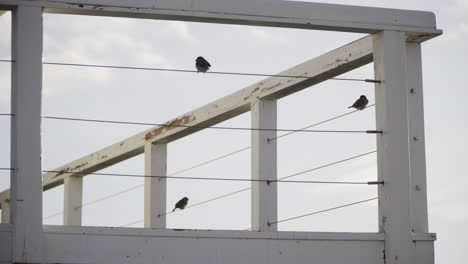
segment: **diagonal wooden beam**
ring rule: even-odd
[[[271,77],[238,91],[167,122],[165,127],[155,127],[76,160],[56,169],[52,172],[44,174],[43,179],[44,191],[62,184],[66,176],[82,176],[105,168],[143,153],[145,143],[149,142],[166,143],[173,141],[199,131],[204,127],[208,127],[249,111],[252,101],[259,99],[279,99],[343,73],[358,68],[373,61],[372,38],[368,36],[334,50],[282,72],[278,75],[299,76],[307,76],[311,78],[275,77]],[[177,127],[177,125],[190,126],[197,126],[197,128],[189,127]],[[6,194],[0,193],[0,197]]]

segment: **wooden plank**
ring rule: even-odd
[[[0,5],[11,5],[22,4],[46,7],[45,11],[53,13],[125,17],[153,19],[181,20],[186,21],[216,23],[308,29],[366,33],[373,33],[383,30],[391,30],[417,33],[431,35],[437,35],[442,32],[436,29],[435,15],[431,12],[342,5],[288,1],[264,1],[260,0],[240,1],[196,0],[137,0],[51,0],[35,1],[29,0],[0,0]]]
[[[166,220],[167,180],[162,178],[146,177],[144,188],[145,186],[144,215],[144,226],[151,228],[166,228]],[[150,176],[167,176],[167,144],[159,144],[145,143],[145,175]]]
[[[83,192],[83,177],[77,176],[70,176],[65,178],[64,183],[64,204],[63,225],[70,225],[81,226],[82,218],[82,204],[83,198],[82,200]]]
[[[13,226],[13,263],[42,263],[42,177],[41,160],[41,111],[42,89],[42,52],[43,38],[42,9],[38,7],[19,6],[13,11],[12,24],[12,57],[15,62],[12,66],[12,90],[11,94],[12,112],[14,116],[11,120],[11,167],[15,169],[11,177],[11,218]]]
[[[211,126],[246,112],[250,110],[251,103],[258,98],[269,99],[278,99],[348,71],[355,69],[372,62],[372,37],[369,36],[353,42],[296,66],[280,73],[280,75],[309,76],[307,79],[299,78],[271,77],[247,87],[170,121],[165,124],[170,125],[198,126],[203,127]],[[199,131],[202,128],[194,128],[169,126],[167,127],[155,127],[76,160],[45,174],[43,178],[44,191],[61,184],[66,176],[83,176],[143,153],[145,142],[167,143]],[[4,197],[7,193],[0,193]]]
[[[278,197],[276,183],[272,183],[253,181],[251,184],[251,225],[252,231],[277,231],[277,224],[269,224],[277,222],[278,207],[277,203]],[[271,138],[276,138],[276,131],[263,131],[255,130],[251,132],[251,176],[253,180],[277,180],[277,147],[276,140],[271,141],[267,140]],[[276,100],[257,100],[252,103],[251,116],[251,123],[253,128],[270,128],[275,129],[277,126],[277,104]]]
[[[408,95],[406,73],[406,48],[404,34],[401,32],[385,31],[375,35],[374,48],[374,60],[375,78],[383,81],[376,85],[375,91],[376,109],[376,124],[378,129],[383,131],[383,134],[377,137],[378,180],[383,181],[385,185],[379,185],[378,191],[379,195],[379,217],[380,231],[385,234],[385,255],[387,264],[413,264],[413,246],[411,234],[411,211],[409,154],[408,137],[407,101]]]
[[[381,234],[327,233],[285,232],[220,231],[216,230],[209,231],[169,230],[125,228],[95,228],[91,227],[79,228],[59,227],[52,232],[48,231],[55,227],[45,226],[45,238],[47,242],[44,247],[44,251],[47,258],[44,262],[49,263],[100,263],[104,264],[125,263],[133,263],[150,264],[154,263],[177,264],[183,263],[224,264],[253,263],[283,264],[287,263],[302,264],[318,263],[323,264],[335,264],[339,263],[356,264],[383,264],[382,253],[385,244],[381,239]]]
[[[383,233],[347,232],[303,232],[291,231],[269,232],[258,232],[235,230],[213,230],[173,229],[131,228],[99,227],[93,227],[87,226],[81,227],[63,226],[45,225],[44,232],[52,234],[65,234],[74,235],[78,234],[89,235],[101,235],[139,237],[146,237],[144,236],[155,237],[194,238],[209,238],[216,239],[220,238],[241,239],[290,240],[315,240],[338,241],[384,241],[385,237]],[[428,240],[426,235],[422,236],[418,234],[415,240]]]
[[[67,164],[43,175],[43,189],[47,190],[59,185],[63,184],[65,178],[69,176],[83,176],[89,173],[95,172],[140,154],[143,153],[144,145],[144,133],[141,133],[127,139],[114,144],[110,146]]]
[[[424,122],[423,88],[422,79],[421,45],[418,43],[407,43],[406,47],[407,61],[407,68],[408,108],[408,118],[409,140],[411,179],[412,223],[412,232],[428,232],[427,190],[426,177],[425,143]]]
[[[12,263],[12,244],[13,238],[12,225],[0,225],[0,263]]]

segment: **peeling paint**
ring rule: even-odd
[[[259,90],[261,85],[263,85],[263,82],[258,85],[260,86],[255,87],[252,92],[248,93],[250,94],[242,99],[245,100],[243,101],[248,100]]]
[[[70,172],[74,172],[79,171],[79,169],[89,164],[87,163],[89,162],[84,162],[86,163],[83,163],[74,167],[74,168],[67,167],[67,168],[62,169],[55,174],[52,178],[54,179],[61,176],[62,175]]]
[[[55,175],[51,178],[56,178],[62,175],[63,174],[67,173],[67,171],[68,173],[70,169],[68,168],[64,169],[63,169],[56,173],[56,175]]]
[[[196,116],[192,115],[184,115],[184,116],[168,122],[163,125],[165,126],[158,127],[147,133],[146,132],[145,139],[147,141],[149,141],[159,135],[166,131],[169,131],[173,129],[177,128],[181,126],[184,126],[196,120]]]
[[[265,92],[275,88],[279,86],[283,85],[283,82],[279,82],[269,87],[265,87],[262,91],[263,92]]]
[[[87,165],[89,163],[87,162],[84,163],[80,165],[75,166],[73,169],[73,171],[80,169],[82,167]]]

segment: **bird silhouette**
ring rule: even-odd
[[[177,208],[181,210],[185,208],[187,206],[188,202],[189,199],[186,197],[184,197],[175,204],[175,208],[171,211],[174,212]]]
[[[354,108],[358,110],[361,110],[365,109],[368,103],[368,100],[365,95],[361,95],[359,99],[351,106],[347,108]]]
[[[211,66],[209,62],[205,59],[202,57],[200,56],[196,58],[196,63],[195,65],[197,69],[197,72],[207,72]]]

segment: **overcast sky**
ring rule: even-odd
[[[201,55],[211,62],[213,71],[261,73],[277,73],[365,35],[360,34],[147,20],[44,14],[44,61],[57,62],[184,69],[194,69],[194,59]],[[349,0],[320,2],[432,11],[436,14],[438,26],[445,34],[423,44],[423,65],[429,216],[430,232],[437,232],[436,259],[438,263],[464,263],[462,255],[468,248],[467,174],[464,164],[468,155],[468,106],[464,103],[468,98],[465,80],[468,38],[468,0],[397,0],[365,1]],[[126,121],[164,122],[259,81],[261,77],[84,68],[44,65],[43,115]],[[119,125],[43,120],[42,132],[43,170],[53,169],[149,128],[130,125]],[[281,177],[376,149],[374,135],[297,133],[278,140],[278,173]],[[278,127],[283,128],[300,128],[349,111],[347,107],[363,93],[374,103],[373,84],[329,80],[280,100],[278,106]],[[279,184],[279,220],[376,196],[376,186],[291,184]],[[250,145],[250,132],[205,130],[169,144],[168,173],[177,171]],[[227,198],[168,215],[168,227],[203,229],[244,229],[250,226],[250,192],[244,192]],[[370,202],[279,224],[281,230],[377,232],[377,202]],[[143,187],[83,207],[83,225],[119,226],[143,219]],[[168,210],[180,198],[188,195],[192,204],[247,187],[249,183],[229,182],[205,182],[174,180],[168,182]],[[376,155],[372,154],[346,163],[298,176],[291,180],[369,181],[376,179]],[[245,151],[235,155],[184,173],[179,176],[206,177],[248,178],[250,174],[250,151]],[[84,203],[91,201],[143,184],[143,179],[96,176],[86,176],[84,188]],[[375,128],[374,108],[369,109],[321,126],[316,129],[363,130]],[[8,113],[10,109],[10,64],[0,62],[0,113]],[[62,211],[63,186],[44,192],[44,217]],[[0,167],[9,167],[9,118],[0,116]],[[10,59],[10,13],[0,16],[0,59]],[[101,172],[144,174],[143,157],[138,156]],[[343,75],[352,78],[374,78],[371,64]],[[249,112],[219,125],[250,127],[250,117]],[[9,188],[9,173],[0,171],[0,190]],[[62,224],[62,215],[44,219],[45,224]],[[132,227],[141,227],[143,223],[137,223]]]

